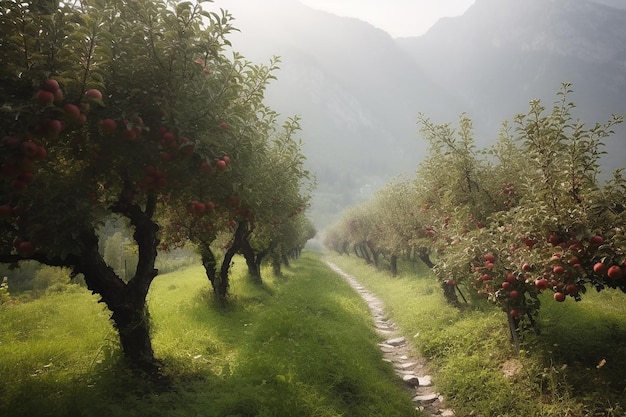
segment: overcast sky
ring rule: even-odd
[[[337,15],[357,18],[368,22],[377,27],[386,31],[393,37],[402,37],[423,35],[440,17],[460,16],[473,4],[475,0],[346,0],[299,0],[304,4],[314,8],[327,11]]]

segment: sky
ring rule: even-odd
[[[341,16],[354,17],[367,22],[387,32],[394,38],[401,37],[418,36],[423,34],[442,17],[449,17],[462,15],[476,0],[334,0],[300,0],[303,4],[316,9],[323,10]]]

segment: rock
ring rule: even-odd
[[[404,337],[397,337],[399,338],[389,339],[384,343],[392,346],[398,346],[402,345],[406,342],[406,338]]]
[[[454,411],[450,409],[443,409],[442,411],[441,409],[441,414],[439,414],[443,417],[451,417],[455,415]]]
[[[415,387],[419,386],[419,378],[413,374],[407,374],[402,377],[402,378],[405,383],[410,386]]]
[[[414,367],[417,364],[413,362],[410,362],[406,363],[399,363],[394,366],[399,369],[404,370]]]
[[[433,394],[418,395],[418,396],[413,397],[412,401],[417,402],[423,402],[427,403],[432,402],[438,399],[438,395],[433,393]]]
[[[428,386],[432,386],[432,382],[431,377],[430,375],[426,375],[424,376],[418,377],[419,379],[419,385],[422,386],[426,387]]]

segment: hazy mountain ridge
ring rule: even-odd
[[[231,10],[242,33],[230,37],[235,49],[255,62],[267,62],[272,55],[281,55],[281,68],[266,94],[268,104],[285,116],[302,115],[304,148],[309,168],[316,173],[319,183],[312,217],[320,228],[332,221],[342,209],[364,197],[397,174],[412,173],[423,158],[427,145],[419,136],[416,123],[418,113],[422,112],[437,122],[455,122],[464,111],[473,119],[478,143],[487,145],[496,139],[501,123],[526,110],[531,99],[541,98],[549,108],[562,82],[571,82],[575,93],[569,98],[577,104],[576,116],[589,123],[606,121],[612,113],[626,113],[626,28],[622,23],[626,17],[626,9],[616,8],[621,2],[614,0],[534,0],[478,0],[463,16],[441,20],[422,37],[396,39],[367,23],[308,8],[295,0],[248,1],[225,0],[215,5]],[[608,167],[612,169],[621,167],[626,156],[622,130],[615,138],[610,139]]]
[[[574,91],[569,98],[578,106],[573,115],[589,125],[608,120],[612,114],[624,114],[626,109],[626,28],[622,23],[626,18],[626,10],[620,10],[587,0],[530,0],[523,2],[512,0],[478,0],[462,17],[443,19],[422,37],[398,39],[398,44],[413,57],[418,66],[440,85],[455,93],[465,104],[468,112],[476,121],[477,131],[483,143],[490,142],[500,122],[511,119],[516,113],[527,111],[529,100],[540,98],[549,109],[562,82],[570,82]],[[609,170],[623,166],[625,129],[619,126],[616,137],[607,140],[609,154],[603,161]]]

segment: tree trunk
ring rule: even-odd
[[[434,263],[430,259],[428,251],[423,248],[419,249],[418,248],[417,254],[419,258],[427,267],[431,269],[434,267]]]
[[[219,296],[219,290],[221,279],[221,275],[217,273],[217,262],[214,254],[208,245],[204,245],[200,250],[201,257],[207,278],[208,278],[211,284],[215,295]]]
[[[220,281],[217,290],[218,299],[225,300],[228,294],[229,284],[229,272],[232,259],[236,253],[241,250],[242,241],[247,237],[248,232],[247,223],[244,221],[239,223],[235,232],[231,246],[226,252],[220,268]]]
[[[398,275],[397,260],[398,258],[396,254],[391,254],[390,259],[390,271],[392,275],[392,276],[396,277]]]
[[[102,300],[112,313],[111,317],[118,332],[123,353],[125,357],[132,366],[152,374],[156,372],[157,365],[151,343],[149,314],[146,304],[146,298],[149,286],[156,274],[156,270],[149,271],[145,270],[145,261],[142,269],[138,266],[136,274],[126,285],[104,261],[98,250],[98,241],[96,235],[91,233],[82,240],[87,243],[83,253],[81,264],[76,266],[75,271],[84,274],[87,286],[92,292],[100,295]],[[140,253],[142,252],[140,243]]]
[[[273,275],[277,277],[281,276],[281,265],[282,267],[281,259],[280,255],[276,254],[272,254],[272,263]]]

